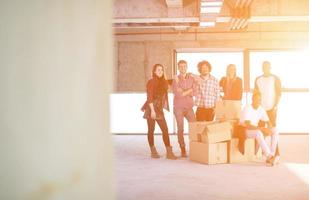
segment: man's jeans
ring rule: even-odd
[[[178,141],[180,146],[181,147],[185,147],[184,136],[184,118],[186,118],[188,122],[192,122],[196,121],[194,112],[192,108],[175,108],[174,106],[174,112],[176,120],[177,126]]]
[[[276,153],[277,146],[279,138],[279,133],[276,128],[272,128],[271,130],[272,132],[271,139],[271,143],[270,148],[267,144],[264,138],[263,133],[259,130],[246,130],[246,134],[247,138],[255,138],[258,142],[260,146],[262,149],[263,153],[267,156],[272,155],[273,157]]]

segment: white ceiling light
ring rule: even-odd
[[[214,27],[216,22],[217,17],[218,17],[221,10],[223,4],[223,0],[200,0],[200,26],[203,27]]]
[[[201,7],[214,6],[222,6],[223,2],[221,1],[210,1],[212,2],[207,1],[205,2],[201,2]]]
[[[215,26],[215,22],[201,22],[198,24],[202,27],[214,27]]]
[[[221,7],[222,6],[212,6],[210,7],[207,6],[199,8],[201,9],[200,12],[203,13],[220,13]]]

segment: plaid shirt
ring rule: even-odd
[[[196,94],[195,103],[196,106],[206,108],[214,108],[217,100],[219,99],[220,95],[220,90],[219,83],[217,79],[211,75],[209,75],[209,78],[205,80],[202,77],[202,80],[199,86],[198,85],[198,90]]]

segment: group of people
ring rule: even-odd
[[[166,149],[166,159],[178,159],[173,152],[170,143],[167,124],[164,115],[163,109],[169,110],[168,95],[168,88],[171,84],[174,95],[174,114],[176,119],[177,127],[178,142],[181,150],[181,157],[187,157],[185,141],[184,140],[184,117],[188,122],[201,121],[213,121],[215,116],[215,106],[217,101],[226,100],[242,100],[243,88],[242,79],[236,75],[236,66],[233,64],[227,65],[226,74],[220,81],[211,75],[212,65],[206,60],[199,62],[197,66],[199,75],[187,73],[187,61],[181,60],[177,63],[179,74],[171,81],[166,79],[163,65],[159,64],[155,64],[152,69],[152,77],[147,83],[147,99],[142,108],[144,112],[144,117],[147,121],[148,129],[148,141],[150,148],[152,158],[158,158],[160,157],[154,145],[154,137],[155,121],[158,124],[162,132],[163,139]],[[263,74],[255,79],[255,87],[252,98],[252,104],[244,107],[241,113],[239,124],[245,128],[246,137],[251,138],[256,138],[266,157],[266,163],[273,163],[279,160],[278,141],[278,132],[275,127],[276,125],[276,118],[277,108],[281,94],[281,86],[280,79],[271,73],[270,68],[270,62],[266,61],[263,64]],[[271,135],[271,143],[270,147],[265,143],[264,135]],[[194,105],[197,107],[195,114],[193,109]],[[221,98],[221,90],[224,94]]]

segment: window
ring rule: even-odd
[[[110,129],[111,133],[136,134],[142,134],[147,133],[147,124],[146,119],[142,118],[144,113],[140,110],[146,100],[146,93],[116,93],[110,95]],[[173,110],[172,101],[173,95],[169,93],[170,112],[165,111],[165,116],[169,130],[169,132],[173,132]],[[155,133],[161,133],[160,127],[156,124]]]
[[[219,81],[226,73],[226,68],[228,64],[235,64],[236,66],[237,71],[237,75],[242,78],[243,78],[243,52],[241,51],[235,51],[231,52],[181,52],[177,53],[177,62],[180,60],[186,60],[188,64],[188,72],[191,72],[195,74],[199,74],[198,72],[197,65],[200,61],[205,60],[207,60],[212,66],[212,70],[211,74],[217,78]]]
[[[183,49],[176,52],[176,62],[182,59],[188,61],[188,71],[198,75],[197,65],[199,61],[206,60],[212,64],[212,70],[211,74],[218,79],[225,75],[226,68],[228,64],[235,64],[237,68],[237,75],[245,81],[245,77],[250,78],[250,88],[253,89],[254,85],[254,79],[262,74],[262,65],[263,61],[267,60],[271,62],[272,72],[280,77],[284,89],[278,109],[278,128],[281,133],[309,133],[309,127],[307,124],[307,116],[309,112],[309,106],[306,105],[309,100],[309,82],[307,76],[307,69],[309,66],[309,51],[290,50],[286,51],[270,50],[265,51],[259,50],[249,50],[249,73],[244,75],[244,55],[243,50],[222,50],[218,49],[214,50],[208,49]],[[110,116],[111,133],[137,134],[142,134],[147,133],[147,124],[140,109],[146,99],[146,93],[117,93],[110,96],[111,107],[110,110]],[[168,124],[169,132],[176,132],[176,123],[173,114],[173,94],[169,93],[170,112],[165,112],[165,116]],[[251,93],[244,93],[242,105],[251,103]],[[185,119],[185,133],[188,129],[188,125]],[[162,133],[156,124],[156,133]]]
[[[271,62],[271,71],[275,74],[279,76],[282,82],[282,87],[286,89],[290,89],[309,88],[309,84],[307,70],[306,70],[309,66],[309,51],[300,51],[296,50],[294,51],[251,51],[249,55],[250,63],[250,84],[252,89],[254,86],[254,82],[256,77],[262,74],[262,63],[267,60]]]

